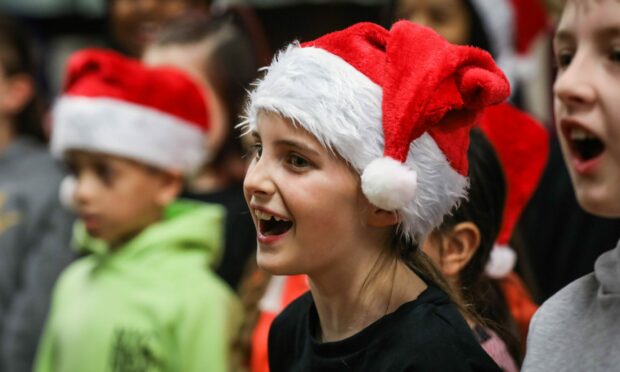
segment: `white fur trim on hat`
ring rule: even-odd
[[[74,176],[68,175],[70,176],[65,176],[61,182],[59,189],[59,199],[62,206],[69,210],[73,211],[77,210],[77,206],[74,198],[77,183]]]
[[[384,141],[382,122],[382,89],[360,72],[340,58],[320,48],[310,47],[301,48],[298,44],[293,44],[278,54],[268,68],[264,77],[250,94],[249,104],[246,110],[247,120],[240,125],[247,131],[256,131],[260,110],[278,113],[308,131],[326,148],[336,152],[360,174],[374,160],[383,157]],[[401,206],[397,209],[401,219],[400,231],[408,238],[420,242],[435,228],[466,193],[468,180],[451,167],[446,157],[429,134],[425,133],[411,143],[405,167],[417,174],[416,188],[409,190],[415,195],[401,194]]]
[[[409,201],[413,200],[417,184],[417,173],[413,170],[408,168],[402,163],[389,157],[384,157],[373,160],[364,170],[361,177],[361,186],[364,193],[368,199],[372,204],[385,210],[397,210],[407,205]]]
[[[517,259],[516,253],[510,246],[504,245],[494,245],[493,249],[491,250],[489,260],[485,267],[485,271],[488,276],[495,279],[501,279],[511,272],[515,266]]]
[[[185,174],[190,174],[199,168],[204,162],[206,155],[204,132],[192,124],[172,115],[143,106],[112,98],[96,98],[72,96],[64,96],[54,105],[51,150],[56,157],[63,157],[67,150],[83,150],[120,156],[139,161],[162,169],[179,171]]]

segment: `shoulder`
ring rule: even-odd
[[[595,326],[590,317],[592,307],[596,302],[596,297],[599,285],[593,273],[591,273],[572,282],[546,301],[535,314],[531,321],[527,341],[527,352],[523,367],[526,371],[542,371],[552,366],[560,366],[565,364],[568,355],[583,352],[583,342],[587,336],[580,333],[585,329],[591,329]]]
[[[80,258],[71,263],[63,270],[55,284],[54,294],[56,297],[68,293],[74,293],[81,290],[84,287],[88,285],[88,282],[95,264],[94,260],[92,256],[85,256],[87,257]]]
[[[308,316],[313,304],[313,300],[310,292],[308,291],[289,304],[274,320],[269,332],[269,346],[273,345],[274,349],[280,350],[284,348],[292,347],[296,340],[304,333],[308,323]]]
[[[474,336],[472,331],[446,294],[437,288],[430,287],[415,301],[404,305],[399,311],[400,315],[389,320],[392,325],[385,327],[390,333],[383,333],[386,342],[390,342],[393,346],[395,355],[401,355],[400,358],[409,358],[411,367],[415,370],[434,370],[467,371],[473,370],[480,371],[495,371],[499,369],[482,348]]]
[[[289,334],[299,327],[305,326],[305,322],[308,316],[310,310],[313,304],[312,294],[308,291],[289,304],[275,319],[270,331],[270,340],[272,331],[276,337],[278,334],[285,333]]]
[[[599,287],[599,283],[596,279],[594,273],[590,273],[572,282],[558,292],[546,301],[543,304],[535,314],[530,327],[530,333],[533,337],[540,331],[544,332],[546,328],[560,326],[569,322],[571,318],[580,317],[582,313],[595,299]]]

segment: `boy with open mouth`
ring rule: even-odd
[[[559,71],[554,86],[554,110],[563,153],[579,203],[588,212],[601,217],[620,217],[620,104],[620,3],[614,0],[567,0],[554,41],[554,50]],[[602,371],[617,370],[620,363],[619,345],[620,339],[620,246],[599,256],[595,264],[594,272],[571,283],[547,301],[536,314],[531,325],[524,371],[568,370],[583,371]]]

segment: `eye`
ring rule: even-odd
[[[71,176],[78,177],[79,175],[79,170],[77,166],[72,162],[68,162],[65,164],[68,171]]]
[[[287,163],[291,166],[296,169],[302,169],[307,168],[311,166],[311,164],[308,160],[301,156],[295,153],[292,153],[288,155],[287,159]]]
[[[609,58],[612,62],[616,62],[616,63],[620,62],[620,48],[612,48],[612,49],[609,53]]]
[[[246,155],[253,159],[259,160],[262,155],[262,151],[263,149],[262,147],[262,143],[258,142],[254,142],[250,147],[250,149]]]
[[[97,163],[95,164],[94,165],[94,170],[98,178],[106,185],[111,185],[114,179],[115,174],[113,170],[109,164],[105,163]]]
[[[556,54],[556,59],[555,57],[556,66],[561,69],[567,67],[571,62],[574,55],[573,51],[565,49],[557,51]]]

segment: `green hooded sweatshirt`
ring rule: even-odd
[[[223,209],[219,206],[179,200],[167,208],[163,220],[150,226],[117,250],[111,252],[103,242],[88,236],[82,224],[76,225],[75,240],[81,249],[87,250],[92,254],[75,262],[63,273],[56,286],[45,332],[40,344],[35,367],[35,372],[68,372],[173,371],[184,372],[227,371],[231,369],[232,345],[238,335],[242,319],[241,305],[229,287],[212,272],[211,267],[219,257],[223,233]]]

